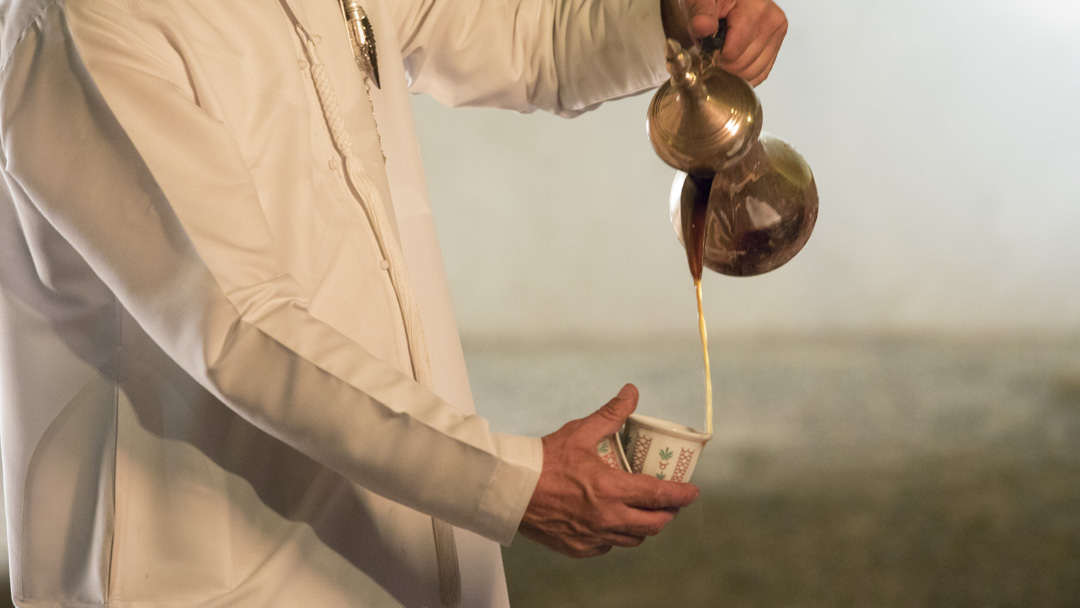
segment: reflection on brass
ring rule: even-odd
[[[687,248],[692,274],[700,275],[702,265],[722,274],[733,276],[751,276],[765,273],[786,263],[801,250],[809,238],[817,219],[818,195],[811,169],[795,150],[781,139],[763,134],[743,160],[731,169],[717,173],[710,181],[679,172],[672,190],[671,213],[678,236]],[[709,189],[705,211],[701,211],[702,189],[706,184]],[[705,216],[688,224],[684,217]]]
[[[720,50],[711,50],[703,55],[697,47],[686,50],[670,39],[667,46],[667,64],[671,77],[656,93],[649,108],[647,124],[651,141],[659,157],[679,171],[673,185],[671,201],[672,222],[687,252],[691,274],[698,281],[703,267],[731,276],[750,276],[765,273],[786,263],[802,249],[812,232],[817,217],[818,197],[813,174],[804,159],[781,138],[761,134],[762,108],[750,84],[713,64]]]
[[[761,130],[762,110],[756,94],[747,82],[712,65],[712,56],[702,56],[698,48],[684,49],[675,40],[667,40],[667,66],[671,76],[656,92],[648,110],[647,126],[652,144],[660,158],[677,169],[692,173],[706,173],[734,164],[747,152]]]

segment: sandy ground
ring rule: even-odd
[[[711,345],[717,394],[716,433],[694,475],[704,495],[662,534],[634,550],[619,549],[592,561],[563,558],[520,538],[504,552],[512,601],[516,608],[564,606],[803,607],[1080,607],[1080,336],[1040,339],[883,338],[739,340]],[[701,362],[693,338],[636,342],[526,345],[466,344],[477,402],[496,428],[540,435],[604,402],[626,381],[638,383],[643,396],[639,411],[698,426],[702,420]]]
[[[703,497],[660,535],[640,547],[589,560],[565,559],[521,538],[503,552],[514,608],[590,607],[935,608],[1080,607],[1080,335],[1037,339],[944,338],[940,337],[713,339],[711,349],[716,390],[716,434],[700,461],[694,480],[703,490]],[[541,435],[594,410],[630,380],[642,390],[641,412],[701,427],[704,393],[697,336],[602,343],[598,342],[528,343],[465,342],[477,405],[499,431]]]

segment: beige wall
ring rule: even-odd
[[[710,273],[704,284],[708,316],[715,331],[922,330],[1080,330],[1080,36],[1080,5],[1073,0],[1033,0],[1027,3],[917,0],[908,3],[843,0],[836,2],[786,2],[791,30],[771,79],[758,89],[765,111],[765,129],[794,143],[814,168],[822,202],[817,230],[804,251],[787,266],[761,277],[734,279]],[[654,156],[645,137],[643,119],[648,96],[611,103],[577,120],[485,110],[444,108],[424,97],[415,101],[435,211],[462,331],[469,335],[663,332],[695,330],[693,293],[683,254],[667,220],[667,197],[673,173]]]

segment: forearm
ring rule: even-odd
[[[482,105],[526,111],[539,109],[571,117],[604,101],[642,92],[658,85],[664,78],[664,33],[660,7],[651,0],[521,0],[498,2],[463,0],[455,2],[413,3],[423,5],[427,10],[408,12],[401,8],[403,53],[413,92],[425,92],[450,105]]]

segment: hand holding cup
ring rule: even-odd
[[[641,544],[646,537],[659,533],[674,517],[680,508],[690,505],[699,495],[699,490],[693,485],[662,480],[644,475],[636,475],[612,468],[598,457],[598,445],[602,439],[616,433],[637,406],[638,394],[634,385],[626,385],[615,398],[586,418],[572,421],[543,438],[544,462],[539,481],[519,527],[522,535],[561,553],[574,557],[589,557],[607,553],[613,546],[632,547]]]

